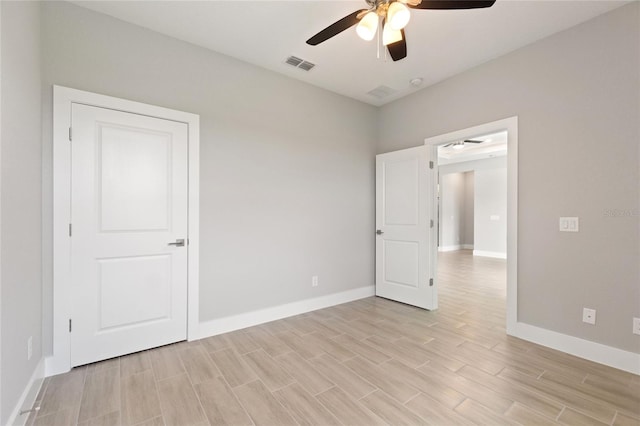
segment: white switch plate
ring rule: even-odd
[[[579,232],[579,217],[560,217],[559,222],[559,230],[562,232]]]
[[[317,287],[318,285],[318,276],[312,276],[312,287]]]
[[[27,360],[30,360],[32,356],[32,337],[29,337],[27,343]]]
[[[583,308],[583,322],[590,324],[595,325],[596,321],[596,310],[594,309],[587,308]]]
[[[640,335],[640,318],[635,318],[634,316],[633,321],[633,333],[639,335]]]
[[[491,215],[490,218],[491,221],[498,221],[500,220],[500,216],[498,215]]]

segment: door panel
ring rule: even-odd
[[[73,231],[71,241],[72,311],[71,366],[81,365],[186,339],[187,319],[187,246],[168,245],[178,239],[187,239],[187,124],[85,105],[72,104],[72,197],[71,210]]]
[[[417,288],[419,285],[419,264],[420,248],[418,242],[408,241],[396,241],[383,238],[382,241],[384,253],[384,281],[388,283],[413,287]]]
[[[146,322],[169,319],[171,315],[171,290],[170,286],[171,258],[166,255],[107,259],[98,259],[98,315],[99,321],[97,332],[108,330],[112,332],[119,327],[125,327],[133,324],[140,325]],[[142,299],[146,303],[139,303]]]
[[[376,160],[376,224],[378,232],[376,239],[376,295],[427,309],[435,309],[437,301],[434,287],[430,286],[431,270],[431,259],[429,243],[433,229],[429,226],[431,210],[430,205],[433,173],[429,166],[429,152],[426,146],[377,155]]]
[[[169,219],[171,206],[170,187],[169,183],[171,167],[169,161],[171,157],[171,134],[150,132],[143,129],[117,128],[99,122],[97,130],[100,136],[99,140],[97,166],[100,167],[99,197],[101,208],[101,231],[166,230],[169,226]]]
[[[419,199],[418,195],[419,185],[419,158],[407,158],[409,159],[390,161],[384,161],[383,165],[384,185],[384,214],[383,223],[386,225],[418,225],[419,218],[418,203]]]

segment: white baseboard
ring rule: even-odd
[[[44,373],[45,371],[45,377],[48,377],[66,372],[66,371],[61,372],[57,370],[56,371],[55,361],[53,356],[47,356],[44,360],[45,364],[44,369],[45,367]]]
[[[199,338],[204,338],[249,327],[284,318],[360,299],[373,296],[375,295],[375,286],[366,286],[342,292],[286,304],[213,320],[200,323],[199,330]]]
[[[17,426],[21,426],[25,425],[30,413],[26,413],[20,416],[20,411],[31,409],[35,402],[43,382],[45,370],[45,360],[43,357],[37,365],[18,402],[14,408],[9,418],[7,425]]]
[[[537,344],[605,365],[635,374],[640,375],[640,354],[631,352],[564,334],[534,326],[525,323],[519,322],[508,330],[508,334]]]
[[[461,249],[463,247],[460,245],[453,245],[451,246],[442,246],[438,247],[438,251],[443,252],[456,251]]]
[[[475,250],[474,248],[473,252],[473,256],[491,257],[492,258],[506,259],[507,257],[506,253],[500,252],[493,252],[489,251]]]
[[[463,244],[462,247],[462,249],[472,250],[474,249],[474,245],[472,244]]]

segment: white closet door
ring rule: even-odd
[[[72,196],[71,209],[72,221],[71,254],[72,300],[71,366],[77,366],[186,339],[187,321],[187,265],[188,147],[187,124],[86,105],[72,104]]]

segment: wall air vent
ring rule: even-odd
[[[396,92],[396,90],[386,86],[382,85],[381,85],[368,92],[367,93],[367,94],[376,98],[381,99],[386,97]]]
[[[285,63],[306,71],[308,71],[315,67],[315,64],[294,56],[290,56],[286,59]]]

